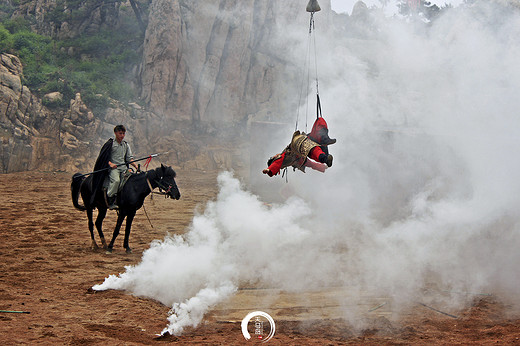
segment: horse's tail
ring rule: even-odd
[[[86,178],[79,173],[75,173],[72,178],[71,187],[72,201],[75,208],[81,211],[85,211],[86,210],[85,206],[79,204],[79,197],[81,185],[83,181]]]

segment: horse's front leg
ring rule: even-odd
[[[97,216],[95,225],[97,229],[101,241],[104,249],[107,249],[107,245],[105,240],[104,235],[102,231],[102,227],[103,221],[106,215],[107,209],[99,208],[98,206],[98,216]]]
[[[114,242],[118,235],[122,224],[124,219],[126,216],[126,214],[120,211],[118,217],[115,228],[114,230],[112,239],[107,249],[107,253],[111,253],[113,249]]]
[[[95,240],[93,231],[94,227],[93,216],[93,209],[87,209],[86,211],[88,219],[88,227],[90,232],[91,238],[91,244],[93,250],[98,249],[98,246]]]
[[[131,253],[132,251],[130,247],[129,246],[129,238],[131,227],[133,220],[134,217],[137,211],[133,210],[129,212],[127,216],[125,228],[125,232],[124,243],[123,242],[124,248],[125,248],[127,253]]]

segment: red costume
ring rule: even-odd
[[[305,167],[310,167],[323,173],[328,165],[329,168],[332,164],[332,155],[329,155],[327,145],[336,143],[336,139],[330,139],[328,135],[328,127],[326,121],[322,117],[318,117],[314,124],[310,134],[307,136],[303,133],[296,131],[293,135],[291,143],[286,147],[282,153],[274,156],[268,160],[268,168],[263,170],[263,174],[267,174],[271,177],[279,173],[281,169],[291,166],[295,169],[297,168],[305,172]]]
[[[320,160],[319,158],[321,154],[326,155],[319,146],[315,146],[309,153],[308,157],[317,162],[313,162],[305,159],[299,159],[299,166],[309,167],[316,170],[323,172],[326,170],[325,165],[318,163]],[[278,174],[282,167],[283,162],[285,158],[286,153],[285,151],[281,153],[280,157],[274,160],[272,164],[268,167],[269,171],[267,174],[271,177],[274,175]]]
[[[328,140],[328,127],[326,122],[324,118],[323,117],[319,117],[314,123],[311,131],[308,137],[314,141],[320,144],[322,144],[327,138]]]

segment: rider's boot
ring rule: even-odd
[[[107,198],[108,209],[110,210],[114,210],[118,209],[118,205],[116,203],[116,195]]]
[[[331,167],[333,162],[333,156],[329,154],[328,156],[327,154],[327,158],[326,163],[328,167]]]
[[[328,154],[323,153],[319,155],[319,162],[324,163],[329,167],[331,167],[332,166],[333,156],[329,154]]]

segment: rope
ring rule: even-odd
[[[313,13],[311,13],[311,23],[309,29],[309,37],[307,46],[307,50],[305,59],[304,68],[304,73],[302,74],[302,78],[300,88],[300,93],[297,108],[297,114],[296,118],[295,131],[299,130],[298,129],[299,118],[300,110],[300,105],[302,104],[302,100],[304,88],[304,85],[305,77],[307,77],[307,87],[309,84],[309,68],[308,68],[310,61],[310,51],[311,47],[310,42],[311,42],[310,38],[312,27],[312,19]],[[307,100],[306,109],[308,109],[308,97]]]
[[[319,90],[318,75],[317,58],[316,39],[316,34],[314,34],[313,39],[314,46],[314,50],[315,60],[314,59],[315,64],[316,82],[316,93],[319,94]],[[312,25],[314,29],[314,21],[312,18]]]
[[[144,203],[143,204],[143,209],[146,216],[149,222],[152,229],[154,228],[152,223],[151,222],[151,221],[146,211]]]
[[[153,194],[162,194],[167,195],[164,193],[158,192],[154,192],[150,182],[148,178],[146,178],[146,181],[149,187],[150,191],[150,199],[153,200]],[[153,224],[152,224],[145,207],[144,202],[143,205],[143,209],[145,214],[152,229],[154,228]],[[148,160],[147,162],[149,163]],[[151,158],[150,159],[151,161]]]
[[[287,167],[285,167],[282,172],[282,175],[281,176],[283,180],[284,176],[285,176],[286,183],[288,183],[288,175],[287,171],[288,173]]]
[[[315,32],[313,38],[314,48],[314,52],[315,72],[316,86],[317,106],[317,118],[321,116],[321,107],[319,95],[319,85],[318,74],[317,55],[316,40],[316,36]],[[313,22],[313,28],[314,26],[314,20]]]
[[[295,125],[295,131],[298,130],[300,107],[302,103],[302,98],[304,87],[304,80],[306,79],[307,83],[306,84],[306,90],[310,84],[310,62],[311,52],[312,46],[314,49],[314,57],[316,89],[317,100],[318,104],[317,117],[321,116],[321,106],[319,102],[319,84],[317,64],[317,58],[316,39],[315,30],[314,13],[316,12],[311,12],[310,16],[309,27],[309,35],[305,60],[304,67],[304,71],[307,72],[303,74],[301,83],[299,99],[298,103],[296,120]],[[307,132],[308,124],[308,119],[309,99],[307,96],[305,106],[305,132]]]

